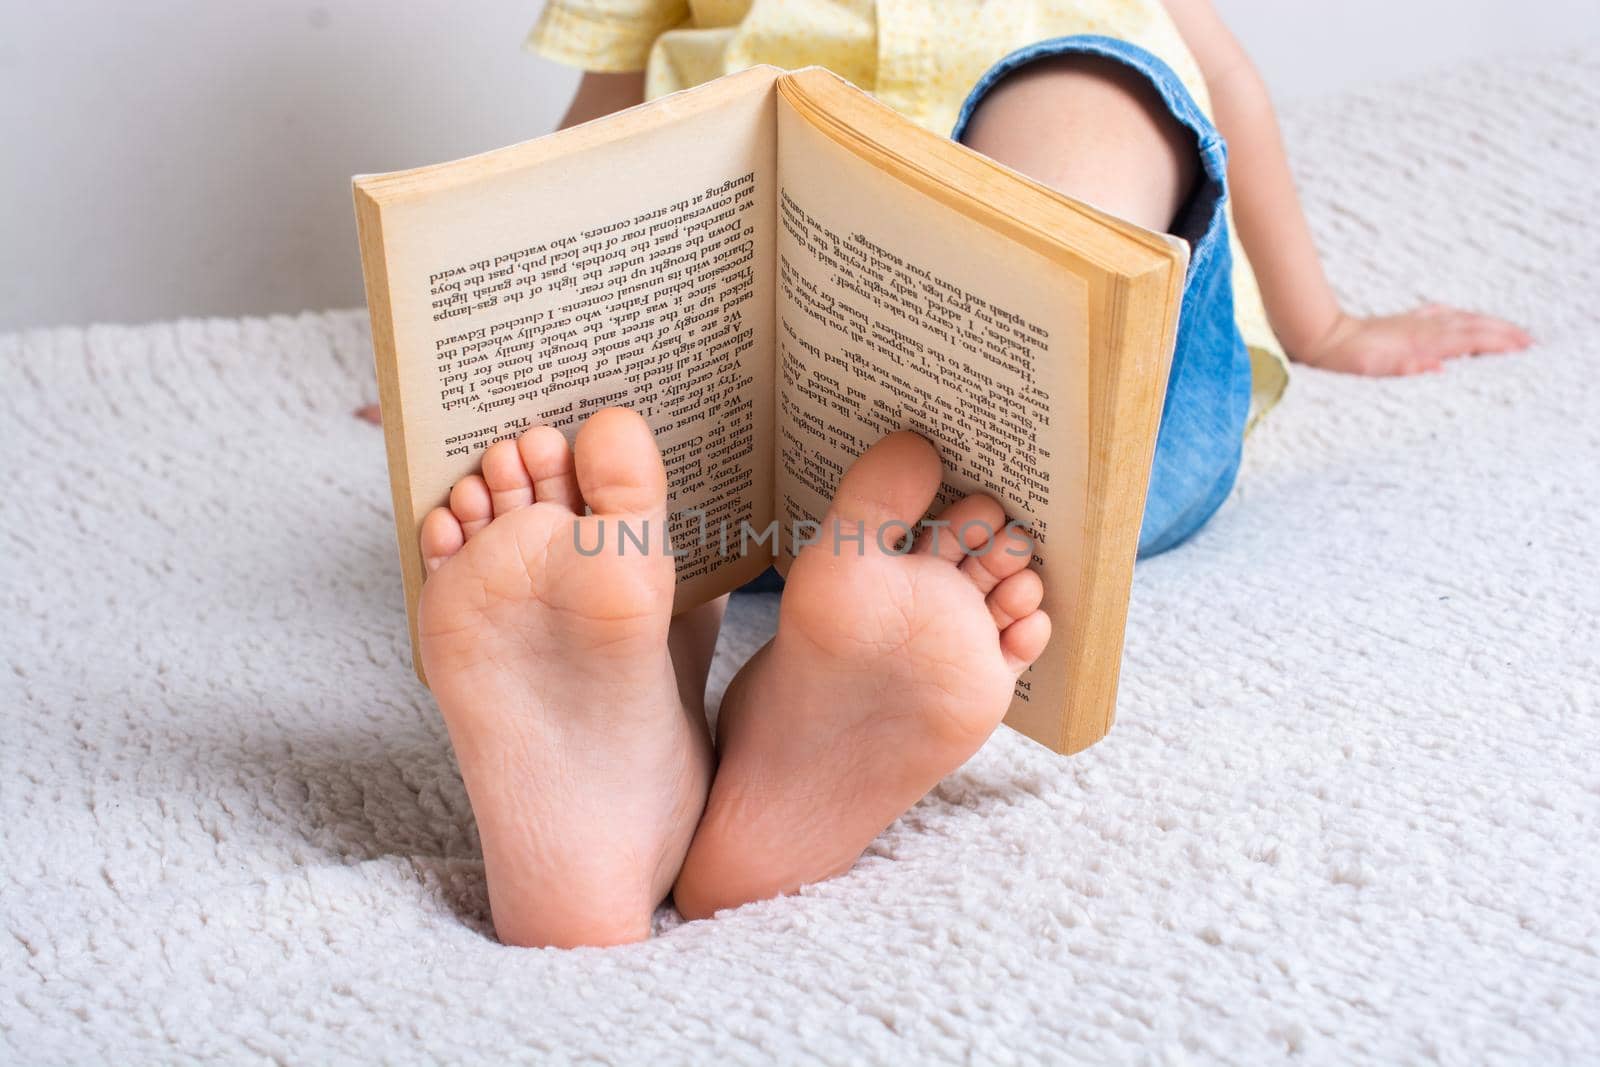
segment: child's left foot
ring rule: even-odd
[[[968,497],[945,512],[937,546],[925,532],[911,555],[896,555],[877,545],[879,529],[892,548],[898,531],[921,520],[941,483],[941,466],[933,447],[912,433],[898,433],[875,445],[847,471],[823,526],[823,542],[804,549],[788,574],[776,637],[747,664],[727,690],[719,722],[719,766],[703,816],[673,892],[677,908],[688,918],[795,890],[848,870],[873,838],[972,755],[999,724],[1009,706],[1017,678],[1043,651],[1051,629],[1039,606],[1044,590],[1020,538],[1005,532],[1002,508],[991,497]],[[835,519],[848,534],[864,523],[864,552],[852,542],[830,543]],[[956,540],[965,527],[966,555]]]
[[[456,483],[449,508],[435,508],[421,526],[421,550],[429,572],[419,604],[419,646],[424,669],[445,719],[478,824],[495,927],[506,943],[541,946],[607,945],[647,938],[653,911],[671,886],[702,807],[712,762],[698,674],[682,688],[668,650],[675,569],[663,543],[667,513],[666,475],[649,427],[632,411],[609,409],[593,415],[578,432],[574,454],[558,431],[544,426],[486,450],[481,472]],[[649,546],[625,552],[623,527]]]

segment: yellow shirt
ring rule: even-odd
[[[947,136],[971,87],[995,62],[1013,50],[1043,39],[1072,34],[1099,34],[1128,41],[1163,59],[1178,75],[1201,110],[1210,115],[1210,101],[1197,64],[1159,0],[550,0],[527,41],[530,50],[553,60],[594,72],[646,71],[646,96],[652,99],[760,63],[790,69],[814,64],[825,66],[929,130]],[[1253,359],[1252,421],[1279,399],[1287,381],[1287,360],[1268,323],[1251,267],[1231,226],[1236,319]]]

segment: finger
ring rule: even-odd
[[[1523,331],[1511,324],[1488,316],[1466,313],[1453,321],[1450,331],[1451,341],[1460,350],[1457,354],[1482,354],[1524,348],[1529,340]]]
[[[1527,330],[1512,322],[1490,316],[1479,316],[1503,332],[1506,341],[1505,348],[1509,350],[1521,350],[1530,347],[1534,342],[1534,338]]]

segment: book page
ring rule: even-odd
[[[991,494],[1033,535],[1033,565],[1045,580],[1045,610],[1064,623],[1078,579],[1087,467],[1087,288],[1072,272],[887,175],[812,126],[779,95],[776,504],[786,546],[779,566],[789,563],[790,535],[820,520],[844,469],[870,445],[894,430],[913,429],[938,447],[946,478],[933,512],[975,491]],[[1056,653],[1067,628],[1059,624],[1050,648],[1019,682],[1015,701],[1057,706],[1066,699],[1065,656]]]
[[[609,118],[557,136],[597,141],[528,166],[514,167],[383,203],[382,224],[414,521],[446,501],[451,484],[475,469],[486,446],[536,425],[555,425],[571,439],[588,414],[608,405],[638,409],[655,431],[667,467],[680,608],[701,602],[758,573],[765,561],[736,561],[698,531],[706,525],[768,522],[771,510],[773,240],[775,131],[771,75],[710,107],[697,106],[692,92],[635,110],[627,135],[603,137]],[[641,126],[637,114],[658,109],[661,121]]]

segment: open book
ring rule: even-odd
[[[773,563],[784,571],[807,524],[819,520],[845,467],[871,444],[896,429],[917,430],[939,449],[947,477],[934,511],[968,492],[990,492],[1031,532],[1054,629],[1049,648],[1020,681],[1006,723],[1058,752],[1077,751],[1104,736],[1113,717],[1131,575],[1188,256],[1183,242],[1117,221],[918,127],[824,70],[752,69],[547,137],[439,166],[355,179],[355,198],[412,641],[423,574],[418,525],[492,442],[542,423],[574,433],[588,413],[612,404],[636,408],[655,429],[669,476],[680,611],[735,589]]]

